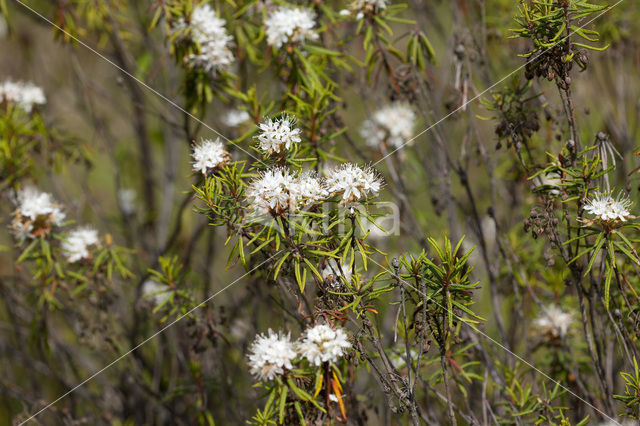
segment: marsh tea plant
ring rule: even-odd
[[[0,346],[6,373],[0,381],[0,414],[16,424],[254,424],[258,425],[471,424],[617,424],[640,420],[638,349],[640,319],[637,190],[640,85],[636,80],[640,9],[634,3],[581,0],[541,0],[464,2],[365,0],[333,1],[191,0],[22,2],[0,1],[0,11],[8,23],[6,59],[24,51],[19,60],[8,61],[0,86],[0,187],[2,202]]]

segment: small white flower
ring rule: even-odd
[[[399,148],[408,141],[412,137],[416,119],[416,115],[412,108],[407,104],[403,102],[395,102],[376,111],[371,119],[365,121],[360,133],[368,145],[374,147],[378,147],[385,142],[387,146]]]
[[[382,185],[382,181],[371,168],[363,168],[351,163],[346,163],[336,169],[329,172],[326,179],[327,189],[331,195],[341,194],[343,203],[355,202],[370,195],[376,196],[380,190]]]
[[[307,172],[303,173],[297,178],[293,177],[288,170],[280,167],[273,167],[251,182],[246,191],[246,196],[256,210],[261,213],[269,213],[273,215],[279,215],[286,211],[295,211],[324,200],[329,194],[322,179],[317,178],[314,174]]]
[[[226,47],[222,47],[218,44],[208,43],[201,46],[201,54],[191,54],[186,57],[187,64],[194,68],[200,68],[209,74],[215,74],[216,71],[224,69],[231,64],[233,57],[228,58],[227,53],[230,57],[230,52]]]
[[[51,194],[39,191],[33,187],[26,187],[17,194],[18,209],[21,215],[29,218],[34,221],[41,218],[48,218],[54,225],[61,225],[66,215],[62,210],[61,205],[54,200]]]
[[[224,118],[224,122],[227,126],[232,127],[237,127],[246,122],[251,118],[247,111],[238,109],[234,109],[227,112]]]
[[[226,22],[224,19],[217,17],[214,9],[209,4],[204,4],[194,9],[190,18],[189,25],[191,32],[191,39],[199,45],[199,53],[189,55],[186,59],[191,66],[203,68],[207,72],[212,74],[219,70],[227,68],[235,60],[230,48],[233,38],[227,34],[225,26]],[[187,25],[184,18],[181,18],[174,28],[174,32],[184,29]]]
[[[364,121],[360,130],[360,135],[365,141],[368,146],[375,147],[379,147],[380,144],[384,142],[387,135],[386,130],[381,126],[375,123],[374,119],[368,119]]]
[[[296,357],[295,345],[290,341],[290,334],[275,333],[269,328],[267,337],[263,334],[258,335],[250,347],[249,360],[250,371],[253,376],[260,381],[271,380],[293,368],[292,362]]]
[[[268,119],[259,124],[261,134],[257,136],[259,144],[259,148],[267,154],[280,153],[282,148],[289,150],[293,144],[301,142],[300,129],[294,128],[294,120],[289,117],[283,117],[276,120]]]
[[[33,223],[28,221],[26,222],[22,221],[16,216],[10,225],[10,230],[14,237],[19,243],[23,243],[26,239],[30,238],[34,238],[38,230],[35,230]]]
[[[154,305],[159,306],[163,304],[171,295],[171,289],[168,285],[159,283],[151,279],[147,279],[143,284],[141,291],[143,298],[147,298],[151,299]]]
[[[541,334],[556,338],[560,337],[563,338],[565,337],[573,320],[572,314],[564,311],[559,307],[554,305],[545,309],[535,321],[535,325],[540,329]]]
[[[246,191],[247,198],[251,200],[256,210],[275,214],[279,214],[293,207],[297,204],[297,199],[292,199],[288,189],[294,180],[288,170],[277,167],[268,170],[250,184]]]
[[[584,210],[593,215],[599,220],[605,222],[609,222],[620,221],[625,222],[631,215],[629,209],[632,205],[632,202],[625,196],[619,195],[617,199],[613,199],[611,195],[599,193],[585,205]]]
[[[229,153],[225,150],[224,145],[218,137],[215,141],[207,139],[203,139],[200,143],[194,146],[194,150],[192,156],[194,160],[193,165],[193,171],[199,171],[206,176],[209,171],[210,172],[223,166],[230,158]]]
[[[98,231],[91,228],[80,228],[73,231],[68,235],[66,237],[61,246],[68,261],[72,263],[90,257],[89,247],[97,245],[99,241],[98,238]]]
[[[347,282],[351,282],[352,274],[351,267],[347,264],[340,262],[339,264],[336,259],[332,258],[327,261],[326,266],[322,270],[321,276],[325,281],[329,281],[330,285],[335,288],[340,286],[341,282],[339,277],[343,277]]]
[[[348,15],[352,13],[356,13],[356,19],[361,20],[365,15],[370,15],[378,13],[382,10],[386,9],[388,0],[354,0],[349,7],[350,10],[344,10],[340,11],[341,16]]]
[[[301,207],[306,207],[325,200],[329,195],[323,180],[317,177],[314,173],[308,172],[304,172],[297,178],[293,180],[289,186],[289,192],[300,208]]]
[[[18,192],[15,200],[16,208],[11,226],[13,232],[17,239],[21,242],[26,238],[32,238],[40,235],[47,234],[52,226],[61,226],[66,216],[61,205],[57,203],[49,193],[41,192],[32,187],[28,186]]]
[[[357,7],[360,9],[364,9],[367,7],[373,7],[379,10],[384,9],[387,7],[388,0],[355,0],[352,5],[353,8]]]
[[[312,364],[318,366],[325,362],[335,362],[344,355],[346,349],[351,346],[346,333],[343,329],[338,327],[334,329],[326,324],[319,324],[306,330],[305,334],[301,342],[298,343],[298,351],[301,356],[305,358]]]
[[[265,20],[267,43],[275,48],[279,48],[288,43],[303,43],[306,39],[313,40],[317,39],[318,35],[313,29],[315,22],[315,14],[311,9],[303,8],[297,8],[285,6],[281,6],[269,14]]]
[[[41,88],[30,83],[6,81],[0,85],[0,103],[4,102],[14,104],[28,113],[30,113],[35,105],[42,105],[46,103],[46,99],[44,92]]]
[[[135,189],[127,188],[123,188],[118,190],[117,195],[120,206],[125,215],[129,215],[133,214],[136,210],[136,205],[137,193]]]

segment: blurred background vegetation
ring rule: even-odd
[[[20,277],[10,232],[0,231],[0,357],[0,424],[8,424],[44,406],[164,325],[139,296],[149,268],[159,269],[158,258],[176,256],[185,273],[178,282],[199,302],[245,273],[240,265],[227,266],[226,232],[209,226],[205,217],[194,213],[192,187],[200,177],[192,175],[189,153],[194,139],[217,136],[148,89],[133,82],[99,54],[124,68],[179,105],[185,105],[183,72],[172,57],[162,23],[153,27],[155,0],[27,1],[27,5],[94,48],[98,54],[69,39],[15,0],[3,0],[8,30],[0,41],[0,79],[30,80],[44,88],[48,100],[42,114],[59,139],[72,143],[74,155],[64,159],[35,159],[31,181],[54,194],[78,223],[92,223],[119,244],[136,250],[129,263],[136,279],[115,281],[104,304],[96,299],[73,314],[44,311],[35,316],[29,289],[18,286]],[[543,299],[578,309],[565,293],[565,269],[554,262],[548,244],[523,231],[523,223],[538,197],[527,189],[526,177],[509,146],[496,135],[497,119],[477,99],[458,109],[471,98],[491,99],[487,88],[525,63],[526,41],[511,38],[520,2],[511,0],[411,0],[399,16],[416,23],[392,22],[391,45],[404,52],[409,35],[418,28],[427,35],[435,55],[422,74],[432,101],[428,106],[411,96],[411,70],[396,60],[397,82],[374,70],[369,82],[365,68],[355,67],[353,74],[336,76],[339,114],[347,131],[326,148],[336,155],[361,163],[374,163],[383,156],[369,148],[359,136],[360,124],[382,105],[397,97],[410,101],[420,117],[412,144],[376,167],[388,182],[380,198],[400,204],[403,224],[400,233],[380,240],[389,259],[401,253],[420,251],[427,236],[440,240],[447,234],[455,241],[465,235],[465,248],[486,244],[487,259],[477,249],[472,256],[474,278],[483,288],[476,294],[475,312],[488,320],[484,329],[498,340],[488,279],[495,280],[499,308],[504,319],[510,346],[545,372],[553,370],[555,361],[545,352],[525,349],[513,306],[523,302],[525,313],[538,310],[523,288],[517,297],[499,250],[509,246],[521,262],[522,279]],[[129,424],[193,423],[192,406],[208,406],[219,424],[239,424],[251,417],[260,390],[252,390],[244,358],[247,346],[258,331],[297,327],[281,308],[284,296],[262,284],[260,275],[243,279],[196,314],[211,321],[205,329],[188,320],[166,331],[47,411],[38,420],[43,424]],[[621,2],[589,26],[601,33],[601,45],[610,45],[605,52],[590,52],[587,72],[572,74],[572,87],[582,141],[591,143],[599,131],[606,132],[621,155],[616,173],[637,206],[639,202],[635,154],[640,128],[640,4],[629,0]],[[543,164],[546,152],[558,153],[568,137],[562,122],[563,113],[555,85],[535,80],[530,90],[540,128],[530,139],[531,156]],[[277,101],[282,94],[271,69],[264,70],[244,57],[238,59],[238,91],[254,86],[259,98]],[[231,140],[255,129],[253,122],[233,129],[225,124],[224,116],[238,101],[223,93],[204,108],[193,109],[195,115]],[[372,378],[358,377],[370,423],[402,423],[381,402],[380,391],[369,387]],[[240,6],[230,0],[215,2],[224,13],[230,33],[237,37],[247,23],[231,15]],[[136,190],[135,213],[124,215],[116,193],[128,188]],[[447,181],[441,181],[443,160],[435,147],[441,142],[462,173],[449,169]],[[379,312],[385,341],[393,339],[394,312]],[[494,90],[526,82],[522,69],[495,86]],[[362,47],[346,38],[343,50],[361,61],[365,59]],[[319,0],[310,3],[338,11],[344,2]],[[3,226],[9,221],[12,205],[2,198]],[[254,47],[261,57],[270,55],[264,43]],[[352,23],[331,29],[353,34]],[[434,122],[447,115],[445,120],[421,134]],[[487,344],[489,354],[499,350]]]

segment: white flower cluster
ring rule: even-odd
[[[150,298],[154,304],[158,306],[164,303],[171,295],[170,287],[168,285],[159,283],[151,279],[147,279],[143,284],[141,291],[144,298]]]
[[[293,368],[292,362],[296,357],[295,345],[290,340],[290,334],[274,333],[270,328],[267,335],[261,334],[257,336],[250,348],[249,361],[250,371],[259,381],[272,380],[278,376],[284,374],[285,369],[289,370]]]
[[[208,4],[204,4],[194,9],[190,18],[189,25],[191,32],[191,38],[199,45],[200,53],[190,55],[185,59],[193,66],[200,67],[210,74],[229,66],[235,60],[229,46],[233,39],[226,31],[225,25],[227,21],[216,16],[216,12]],[[183,17],[181,18],[176,27],[177,31],[187,26]]]
[[[34,221],[46,216],[54,225],[60,225],[65,218],[65,214],[62,210],[61,206],[57,203],[49,193],[41,192],[32,187],[26,187],[18,193],[18,208],[22,216],[25,216]]]
[[[192,156],[194,160],[193,165],[193,171],[199,171],[206,176],[208,172],[211,172],[222,167],[230,160],[230,156],[224,147],[224,145],[218,137],[215,141],[207,139],[203,139],[200,143],[194,146],[194,150]]]
[[[535,324],[540,330],[541,334],[554,338],[561,338],[565,337],[573,320],[572,314],[564,311],[560,308],[556,306],[550,306],[544,310],[540,317],[535,320]]]
[[[11,227],[17,239],[22,242],[26,238],[32,238],[45,235],[50,231],[52,226],[61,226],[66,216],[61,205],[57,203],[49,193],[41,192],[32,187],[25,187],[17,193],[15,202],[16,208]]]
[[[351,268],[348,264],[340,262],[333,258],[332,258],[327,261],[326,266],[322,270],[321,274],[323,279],[327,282],[334,288],[338,288],[341,286],[341,282],[340,277],[343,277],[347,282],[351,282],[352,274]]]
[[[263,173],[260,177],[251,182],[246,191],[247,198],[252,200],[252,203],[257,210],[279,214],[294,207],[295,203],[289,192],[289,187],[293,181],[293,177],[287,170],[280,168],[273,168]]]
[[[351,7],[355,9],[357,8],[363,10],[367,8],[374,8],[378,10],[386,8],[388,0],[356,0],[352,3]]]
[[[329,194],[325,187],[324,182],[322,179],[317,178],[315,174],[311,172],[303,172],[296,180],[295,178],[289,188],[289,192],[295,200],[297,205],[303,207],[307,207],[316,203],[326,200]]]
[[[249,185],[246,192],[247,198],[251,200],[257,211],[278,215],[289,210],[296,210],[326,199],[328,193],[324,186],[323,181],[310,172],[305,172],[296,178],[287,170],[279,167],[275,167],[266,171]]]
[[[331,195],[341,194],[343,203],[355,202],[370,195],[376,196],[380,190],[383,182],[371,168],[362,168],[357,165],[351,163],[347,163],[328,173],[326,180],[327,189]]]
[[[224,117],[224,124],[230,127],[237,127],[246,122],[251,118],[248,112],[244,110],[237,109],[233,109],[228,111]]]
[[[365,121],[360,133],[368,145],[374,147],[378,147],[384,143],[389,146],[398,148],[412,138],[416,119],[416,114],[409,105],[403,102],[396,102],[382,108],[375,112],[372,118]]]
[[[278,49],[288,43],[303,43],[306,39],[313,40],[317,39],[318,35],[313,29],[315,22],[315,14],[311,9],[305,8],[298,8],[286,6],[280,6],[268,15],[265,21],[267,40],[268,44]]]
[[[599,193],[585,205],[584,210],[593,215],[599,220],[603,222],[611,222],[620,221],[625,222],[631,215],[629,209],[633,203],[628,198],[621,195],[615,200],[610,194],[605,194]]]
[[[248,362],[251,374],[260,381],[267,381],[272,380],[286,371],[293,369],[293,365],[297,357],[306,358],[312,365],[319,366],[325,362],[335,362],[344,355],[345,351],[351,346],[346,333],[341,327],[333,328],[325,324],[319,324],[306,330],[301,340],[297,342],[291,342],[290,334],[276,333],[269,329],[267,335],[261,334],[257,336],[249,349]]]
[[[273,167],[251,182],[245,194],[257,211],[274,215],[279,215],[287,211],[295,211],[326,200],[330,197],[339,195],[343,203],[355,202],[370,195],[377,195],[382,185],[382,181],[371,168],[363,168],[351,163],[346,163],[339,167],[328,171],[326,179],[320,178],[308,171],[295,178],[287,169],[279,167]]]
[[[6,81],[0,84],[0,103],[5,103],[14,104],[28,113],[30,113],[35,105],[42,105],[46,103],[46,98],[43,90],[39,87],[31,83]]]
[[[97,230],[90,228],[80,228],[71,232],[62,243],[62,248],[68,261],[73,263],[83,259],[89,258],[90,254],[89,251],[89,247],[97,245],[99,241],[98,238],[98,234]]]
[[[267,154],[280,153],[282,148],[289,150],[293,144],[301,142],[300,129],[294,128],[294,120],[289,117],[283,117],[276,120],[268,119],[258,125],[262,133],[257,136],[260,149]]]
[[[350,5],[348,10],[341,10],[340,14],[344,16],[354,13],[356,14],[356,19],[360,20],[366,15],[372,15],[378,13],[382,10],[386,9],[388,0],[354,0]]]
[[[346,333],[342,328],[333,328],[326,324],[319,324],[306,330],[305,334],[302,340],[298,345],[298,352],[312,364],[318,366],[325,362],[335,362],[344,355],[345,350],[351,346]]]

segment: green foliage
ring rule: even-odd
[[[509,396],[512,403],[505,408],[511,417],[507,417],[502,421],[510,422],[517,418],[518,420],[528,424],[534,424],[557,425],[561,426],[573,424],[577,425],[584,425],[588,423],[588,416],[576,423],[571,423],[566,414],[568,407],[558,405],[562,396],[567,392],[557,383],[553,388],[549,388],[546,384],[542,384],[542,392],[539,394],[534,393],[532,385],[527,385],[523,386],[517,378],[522,374],[517,367],[509,376],[510,384],[503,389]]]
[[[7,102],[0,104],[0,192],[7,201],[28,183],[38,181],[58,189],[73,182],[83,194],[67,194],[69,217],[90,217],[109,231],[81,260],[70,262],[63,247],[69,226],[38,216],[12,236],[17,241],[0,276],[7,330],[11,361],[23,359],[26,366],[9,375],[19,386],[0,381],[8,412],[36,412],[52,391],[71,389],[61,400],[65,408],[48,412],[57,422],[176,423],[324,424],[396,422],[583,425],[621,407],[630,417],[640,417],[638,356],[638,226],[623,197],[613,220],[584,208],[614,187],[630,189],[628,154],[618,161],[618,149],[630,151],[632,106],[624,104],[635,86],[621,77],[615,108],[588,114],[585,110],[598,79],[583,78],[580,90],[573,90],[572,67],[586,70],[589,52],[612,60],[634,51],[628,28],[590,27],[608,8],[585,0],[540,0],[468,2],[300,2],[157,0],[148,5],[122,1],[73,0],[46,5],[57,26],[54,38],[67,44],[77,62],[75,36],[95,47],[126,76],[132,76],[177,109],[163,108],[132,80],[111,78],[104,88],[96,84],[104,69],[88,78],[74,61],[82,108],[93,133],[72,139],[50,124],[45,107],[26,112]],[[281,372],[249,389],[246,354],[253,336],[271,326],[304,331],[317,324],[345,330],[350,340],[341,354],[316,366],[295,349],[295,366],[279,365]],[[406,103],[428,126],[409,153],[392,156],[370,144],[360,120],[366,113],[369,125],[388,118],[390,128],[403,119],[369,114],[372,103]],[[208,68],[192,60],[207,51],[191,26],[194,10],[208,4],[223,21],[233,65]],[[268,44],[265,18],[279,6],[304,7],[313,13],[315,37],[301,41],[289,37],[279,49]],[[95,189],[74,172],[94,168],[104,171],[95,180],[114,182],[117,189],[134,185],[142,197],[117,217]],[[502,74],[502,59],[526,60],[526,70],[481,100],[501,150],[490,150],[491,136],[476,120],[475,96]],[[228,136],[221,152],[207,154],[216,165],[192,168],[184,155],[198,140],[209,139],[206,129]],[[300,140],[274,150],[260,147],[261,126],[269,120],[284,120]],[[98,384],[111,387],[104,397],[98,388],[76,393],[72,384],[104,363],[115,373]],[[392,205],[401,237],[381,240],[377,231],[384,207]],[[366,176],[342,191],[326,184],[351,161],[353,173]],[[259,180],[272,171],[281,172],[283,182],[263,184],[275,196],[268,205],[256,195]],[[510,35],[526,48],[521,57],[505,48],[506,21],[515,14],[517,26]],[[316,199],[297,186],[303,176],[322,186]],[[221,113],[233,109],[249,113],[244,123],[230,124]],[[629,368],[633,359],[634,371],[612,380],[613,368]],[[551,93],[533,77],[545,77],[560,90]],[[598,31],[619,50],[612,57]],[[610,140],[597,132],[600,127],[619,133]],[[16,224],[22,213],[5,202]],[[68,182],[56,178],[69,167]],[[387,144],[391,130],[380,129]],[[93,147],[93,136],[106,143]],[[32,344],[24,345],[25,328]]]
[[[635,357],[634,356],[633,363],[634,370],[632,374],[624,372],[619,372],[625,383],[625,395],[612,395],[615,399],[625,403],[625,414],[630,417],[637,420],[640,419],[640,370]]]
[[[446,331],[454,328],[454,318],[473,324],[483,319],[474,314],[469,308],[473,303],[472,293],[478,288],[478,282],[473,283],[468,279],[471,269],[467,263],[472,251],[460,255],[461,239],[454,248],[446,236],[442,247],[434,240],[430,238],[428,240],[435,253],[435,259],[431,259],[425,250],[417,257],[411,256],[402,260],[403,265],[410,272],[402,277],[420,284],[424,290],[416,290],[425,293],[416,295],[420,301],[418,306],[431,304],[436,306],[428,310],[428,314],[434,322],[431,326],[436,334],[435,339],[444,346],[449,335]],[[455,311],[461,311],[470,317],[456,316]]]
[[[608,7],[595,5],[588,1],[578,0],[557,1],[553,0],[535,0],[531,2],[522,0],[520,4],[520,13],[517,19],[518,27],[513,30],[513,36],[530,40],[534,46],[522,56],[528,58],[526,73],[528,80],[534,76],[547,78],[551,81],[555,78],[561,83],[566,83],[571,64],[574,63],[584,70],[588,61],[585,50],[604,51],[608,46],[599,47],[593,44],[599,41],[599,35],[597,31],[584,28],[584,22],[589,23]]]
[[[85,161],[90,161],[90,157],[73,141],[67,139],[47,127],[36,107],[29,114],[20,106],[0,103],[0,191],[17,187],[20,181],[35,174],[34,169],[43,166],[57,168],[64,162]]]
[[[584,41],[593,43],[598,41],[598,35],[597,31],[586,29],[576,24],[586,18],[591,18],[608,7],[592,4],[588,1],[578,0],[559,1],[551,0],[535,0],[531,2],[521,1],[520,10],[520,16],[516,19],[520,27],[514,30],[515,36],[531,40],[535,46],[524,56],[528,57],[539,51],[548,49],[560,44],[568,48],[572,45],[594,50],[605,50],[592,45],[578,42],[569,43],[568,37],[575,34]],[[573,59],[568,56],[563,59],[567,62]]]
[[[484,120],[493,120],[498,122],[495,128],[495,132],[500,142],[506,139],[508,148],[513,144],[519,144],[520,141],[529,139],[540,127],[537,110],[530,104],[538,96],[530,93],[531,85],[531,81],[521,82],[520,77],[516,75],[510,80],[509,85],[500,90],[494,90],[490,92],[490,98],[482,98],[480,103],[489,111],[496,113],[490,117],[485,118],[481,117]],[[498,147],[501,146],[499,141]]]
[[[154,313],[161,312],[164,314],[161,318],[161,322],[166,322],[170,317],[186,315],[195,304],[192,296],[188,290],[184,288],[184,283],[186,279],[186,273],[182,271],[182,265],[177,256],[168,257],[162,256],[158,259],[160,270],[148,269],[151,278],[157,282],[166,286],[166,289],[156,291],[146,296],[168,295],[162,302],[158,303],[153,310]]]

